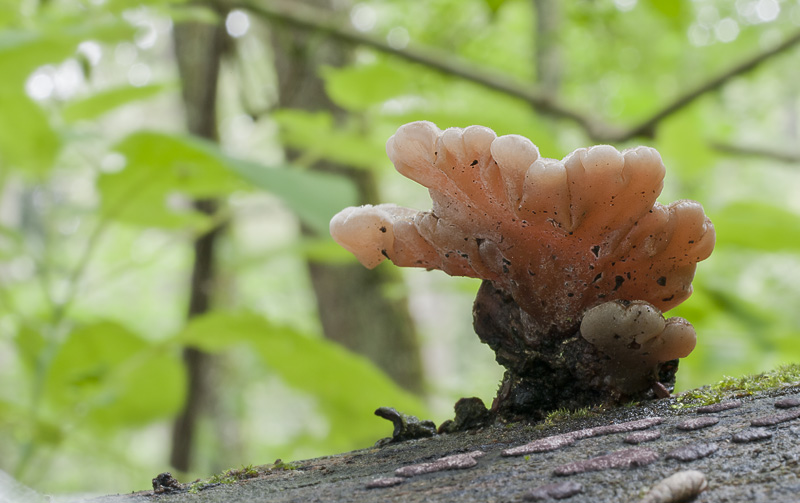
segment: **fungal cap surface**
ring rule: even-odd
[[[487,279],[511,294],[517,304],[546,329],[552,326],[563,329],[576,322],[585,310],[613,299],[642,299],[665,311],[688,299],[697,262],[709,257],[715,242],[714,228],[698,202],[683,200],[665,206],[655,201],[662,189],[665,169],[657,150],[644,146],[619,152],[608,144],[578,149],[561,160],[542,158],[535,144],[520,135],[496,136],[492,130],[481,126],[441,130],[429,122],[414,122],[400,127],[387,143],[387,153],[399,172],[428,188],[432,201],[432,210],[420,212],[392,205],[367,206],[345,209],[330,222],[333,239],[355,254],[366,267],[374,267],[388,257],[397,265],[442,270],[449,274]]]

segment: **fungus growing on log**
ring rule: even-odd
[[[610,374],[620,390],[632,392],[652,384],[646,382],[648,374],[661,363],[687,357],[695,347],[696,335],[693,326],[683,319],[675,317],[665,320],[660,311],[645,301],[611,301],[592,308],[585,312],[581,321],[580,330],[581,336],[602,352],[609,360]]]
[[[657,202],[666,170],[656,149],[639,147],[620,152],[608,145],[578,149],[561,160],[541,158],[536,146],[521,135],[496,136],[492,130],[479,126],[441,130],[427,121],[405,124],[387,141],[387,153],[399,172],[428,188],[433,203],[431,211],[420,212],[390,204],[347,208],[331,219],[331,236],[370,269],[388,258],[398,266],[421,267],[484,280],[474,306],[474,325],[478,336],[496,352],[497,359],[507,371],[492,410],[503,415],[539,415],[559,407],[576,407],[645,396],[655,384],[673,385],[676,359],[685,356],[694,348],[694,331],[686,320],[664,320],[660,313],[688,299],[697,262],[709,257],[714,245],[714,228],[698,202],[683,200],[665,206]]]

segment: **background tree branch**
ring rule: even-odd
[[[225,4],[230,8],[245,9],[257,16],[301,29],[315,31],[345,42],[360,45],[422,65],[439,72],[469,81],[522,100],[541,113],[569,120],[575,123],[593,140],[612,143],[623,142],[636,137],[652,137],[656,126],[661,121],[688,106],[707,93],[715,91],[734,78],[753,70],[768,60],[790,49],[800,43],[800,31],[791,35],[775,46],[757,53],[681,94],[633,126],[621,127],[574,109],[541,91],[536,87],[483,69],[449,54],[430,49],[423,50],[412,48],[399,49],[391,46],[380,38],[346,27],[315,9],[295,3],[290,4],[283,2],[256,3],[251,0],[239,0]]]
[[[542,113],[574,121],[591,136],[602,136],[604,131],[609,131],[615,129],[611,125],[595,122],[594,118],[583,115],[541,92],[533,85],[501,76],[494,72],[488,72],[473,64],[466,62],[451,54],[428,48],[424,50],[412,48],[398,49],[387,44],[383,39],[343,26],[328,16],[324,16],[316,9],[296,4],[291,5],[275,3],[263,4],[246,0],[232,2],[226,5],[230,8],[244,9],[260,17],[285,24],[297,28],[321,33],[341,41],[366,47],[395,56],[410,62],[417,63],[444,74],[460,78],[525,101],[535,109]]]
[[[182,92],[186,113],[187,128],[191,134],[213,141],[218,141],[216,108],[217,102],[217,86],[221,56],[224,45],[223,26],[186,22],[177,24],[174,29],[175,51],[182,83]],[[183,410],[174,422],[170,458],[170,464],[175,468],[184,472],[190,470],[192,463],[195,432],[199,417],[212,391],[208,376],[212,356],[193,347],[182,350],[188,376],[186,400]],[[193,246],[194,256],[190,284],[187,318],[191,319],[211,311],[214,284],[216,279],[215,254],[216,243],[222,231],[222,225],[216,225],[211,229],[195,239]],[[217,213],[218,201],[211,199],[198,199],[193,203],[197,211],[212,216]]]
[[[733,156],[759,157],[788,164],[795,164],[800,163],[800,151],[796,149],[794,151],[786,150],[780,150],[772,148],[755,146],[747,146],[718,142],[711,142],[711,147],[719,152]]]
[[[716,76],[709,79],[684,93],[670,102],[641,122],[627,131],[619,141],[626,140],[638,136],[653,136],[653,130],[658,123],[667,117],[686,107],[702,96],[718,89],[734,78],[753,70],[768,60],[786,51],[800,43],[800,30],[775,46],[755,54]]]

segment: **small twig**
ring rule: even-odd
[[[756,54],[681,95],[654,113],[649,117],[627,131],[619,141],[626,140],[638,136],[652,136],[653,129],[660,121],[687,106],[705,94],[717,90],[733,78],[753,70],[769,59],[788,50],[800,42],[800,30],[775,46]]]
[[[795,164],[800,163],[800,151],[784,151],[763,147],[735,145],[718,142],[712,142],[710,147],[724,154],[751,157],[758,157],[789,164]]]
[[[542,92],[535,87],[494,72],[489,72],[446,53],[441,53],[431,49],[422,50],[413,48],[400,49],[390,46],[380,38],[345,27],[312,8],[284,2],[256,3],[252,0],[234,0],[226,4],[228,8],[247,10],[260,17],[285,23],[298,28],[319,32],[342,41],[371,48],[483,86],[524,101],[539,112],[573,121],[593,140],[613,143],[626,141],[636,137],[653,135],[655,127],[659,122],[686,107],[707,93],[717,90],[733,78],[753,70],[764,62],[800,43],[800,30],[776,46],[756,54],[677,97],[632,127],[622,128],[575,110]]]
[[[106,216],[100,219],[89,236],[83,252],[74,268],[69,275],[67,282],[67,293],[63,299],[54,306],[52,316],[52,323],[55,328],[59,327],[69,308],[74,301],[80,289],[79,284],[85,272],[88,267],[95,252],[98,244],[110,222],[108,217]]]

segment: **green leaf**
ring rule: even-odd
[[[319,172],[301,171],[297,169],[268,167],[255,162],[242,160],[224,154],[217,145],[195,137],[149,132],[138,132],[128,137],[114,148],[128,160],[126,166],[120,173],[101,175],[98,185],[103,198],[102,206],[105,214],[118,220],[133,224],[166,227],[182,226],[192,223],[187,218],[203,218],[198,213],[178,214],[167,209],[166,200],[170,194],[177,192],[194,197],[213,197],[225,195],[240,187],[242,178],[278,197],[317,233],[326,234],[331,217],[345,206],[355,204],[356,192],[352,183],[342,176]]]
[[[712,214],[711,218],[716,230],[718,246],[733,246],[768,252],[784,251],[795,252],[800,252],[800,215],[782,208],[765,203],[750,201],[744,201],[731,204]]]
[[[645,3],[653,10],[667,20],[676,28],[684,27],[691,11],[691,8],[686,0],[645,0]]]
[[[185,399],[186,375],[184,367],[177,354],[150,349],[129,359],[109,376],[104,393],[104,405],[91,412],[90,420],[95,423],[112,429],[117,425],[137,425],[172,416],[180,410]]]
[[[493,13],[495,13],[500,10],[500,9],[504,4],[508,2],[508,0],[483,0],[486,5],[490,10]]]
[[[271,117],[280,125],[283,143],[292,147],[300,149],[312,155],[352,167],[373,168],[386,161],[386,157],[384,143],[385,139],[379,142],[372,142],[366,134],[334,124],[334,119],[330,113],[322,112],[314,113],[300,110],[288,109],[275,111]]]
[[[47,117],[41,107],[21,92],[17,93],[4,93],[0,91],[0,157],[0,169],[6,169],[10,167],[33,173],[42,173],[51,167],[60,148],[61,143],[60,139],[51,126]]]
[[[331,99],[341,107],[352,110],[364,110],[373,105],[381,103],[391,98],[407,93],[414,83],[413,75],[409,72],[404,72],[387,61],[379,61],[371,64],[338,68],[327,67],[322,70],[322,76],[325,81],[326,90]]]
[[[62,116],[67,121],[73,122],[79,120],[93,119],[121,106],[133,102],[147,99],[158,95],[168,89],[173,89],[175,85],[161,84],[154,84],[140,87],[125,86],[100,92],[83,99],[72,101],[66,104],[62,110]]]
[[[22,406],[17,402],[0,398],[0,427],[5,432],[11,432],[15,436],[24,438],[31,437],[38,445],[47,446],[53,446],[58,444],[63,440],[65,433],[62,424],[56,420],[47,420],[40,418],[35,418],[29,407]]]
[[[419,414],[423,409],[418,399],[401,389],[363,357],[350,353],[340,346],[324,338],[307,336],[288,327],[275,325],[257,315],[248,313],[213,313],[193,319],[178,338],[179,342],[210,352],[218,352],[233,345],[249,344],[272,370],[291,386],[311,394],[316,398],[331,424],[332,444],[344,445],[367,445],[387,433],[387,425],[374,419],[373,410],[387,404],[409,413]]]
[[[419,107],[406,111],[400,115],[390,117],[399,124],[419,120],[430,120],[443,129],[450,127],[467,127],[476,123],[491,128],[498,135],[517,134],[527,137],[538,147],[542,156],[550,158],[560,158],[566,153],[557,140],[551,123],[516,99],[497,92],[489,92],[476,84],[444,81],[441,86],[433,86]]]
[[[0,27],[5,27],[14,24],[17,20],[20,14],[19,11],[19,0],[0,0]]]
[[[60,139],[53,130],[44,111],[24,93],[25,81],[34,69],[48,63],[58,63],[74,54],[76,46],[84,40],[108,41],[129,38],[133,35],[133,29],[121,19],[100,15],[62,18],[47,18],[37,30],[0,30],[0,73],[3,79],[0,89],[0,164],[6,170],[9,166],[29,172],[40,173],[51,167],[60,148]]]
[[[45,23],[37,30],[0,30],[0,73],[4,79],[3,87],[8,88],[12,82],[19,86],[35,68],[50,63],[58,63],[73,55],[78,44],[86,40],[94,40],[100,42],[113,42],[132,38],[135,32],[134,28],[119,18],[98,13],[97,17],[83,15],[61,19],[54,18]]]
[[[178,5],[185,4],[187,0],[109,0],[103,3],[103,8],[111,12],[120,13],[126,10],[142,8],[144,6],[160,9],[161,8],[167,8],[173,5]]]
[[[154,132],[137,132],[122,140],[113,148],[125,157],[126,165],[120,172],[101,175],[98,181],[98,188],[102,196],[101,211],[106,216],[125,223],[146,226],[171,228],[187,226],[201,228],[209,222],[206,217],[188,208],[181,213],[168,208],[168,198],[173,194],[179,193],[194,198],[203,198],[220,196],[230,193],[241,185],[224,165],[219,153],[212,144],[189,136],[173,135]]]
[[[142,170],[162,178],[161,183],[171,190],[178,190],[196,197],[209,197],[228,193],[240,187],[235,178],[230,175],[224,164],[225,159],[216,145],[196,137],[185,135],[175,135],[163,133],[143,131],[130,135],[115,146],[114,150],[125,156],[127,163],[122,172]]]
[[[69,335],[51,364],[48,380],[48,386],[52,401],[56,403],[70,403],[77,402],[79,398],[101,387],[107,380],[109,375],[126,360],[147,347],[147,343],[139,337],[118,324],[107,322],[82,327]]]
[[[100,322],[72,331],[55,357],[48,373],[46,399],[54,413],[63,415],[65,420],[86,421],[99,428],[112,428],[128,425],[137,425],[175,414],[181,407],[185,385],[183,365],[177,355],[159,349],[120,325],[110,322]]]
[[[0,260],[7,260],[19,255],[22,251],[24,246],[22,233],[16,229],[0,224]]]
[[[343,176],[315,171],[304,171],[294,168],[270,168],[253,162],[231,159],[228,164],[229,168],[246,180],[278,197],[318,234],[327,236],[331,217],[345,207],[357,204],[357,193],[354,184]]]
[[[40,359],[42,357],[46,347],[46,342],[42,334],[38,331],[26,327],[22,327],[15,336],[14,341],[20,359],[25,366],[30,372],[34,372],[39,364]]]
[[[59,62],[73,54],[77,41],[61,39],[57,36],[49,36],[30,30],[2,30],[0,34],[0,67],[6,80],[19,84],[37,67],[47,63]],[[8,82],[4,82],[3,88],[8,88]]]

